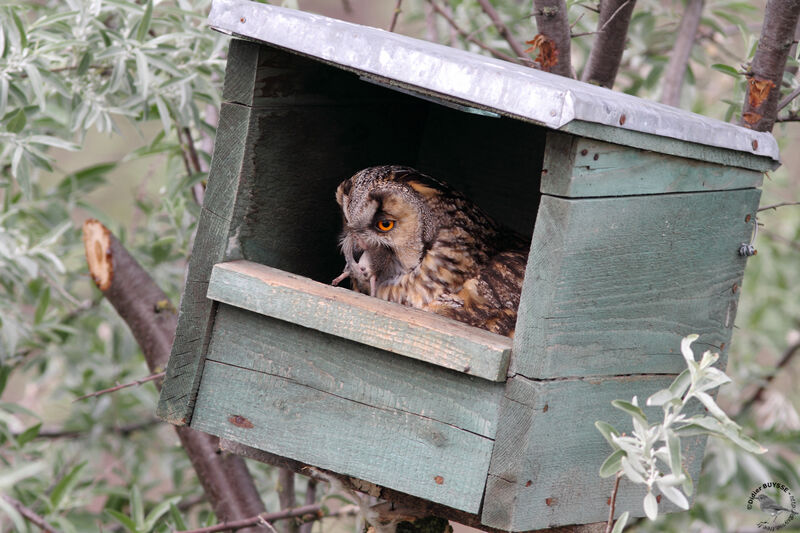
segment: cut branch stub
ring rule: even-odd
[[[113,276],[113,264],[110,253],[111,240],[109,230],[97,220],[93,219],[88,219],[83,226],[83,238],[88,266],[90,274],[95,283],[101,291],[106,291],[110,287]]]

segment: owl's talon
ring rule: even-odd
[[[336,286],[342,281],[347,278],[348,278],[350,274],[348,270],[345,270],[345,271],[334,279],[331,283],[331,285]]]
[[[369,279],[370,283],[370,296],[375,297],[376,297],[377,292],[376,285],[376,276],[372,275]]]

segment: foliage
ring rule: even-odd
[[[712,390],[731,381],[724,372],[713,366],[719,359],[719,354],[706,351],[699,362],[695,360],[691,344],[698,339],[698,335],[689,335],[681,342],[681,352],[688,366],[667,389],[660,390],[647,399],[646,406],[663,407],[663,419],[658,423],[650,424],[635,395],[631,402],[616,400],[611,404],[632,417],[633,430],[631,435],[621,434],[607,422],[597,421],[595,425],[614,450],[600,468],[600,476],[623,475],[634,483],[647,485],[643,503],[644,510],[649,520],[656,520],[658,513],[658,505],[654,488],[679,508],[688,510],[693,488],[692,480],[686,469],[685,458],[681,452],[681,438],[699,435],[711,435],[725,440],[751,453],[762,454],[768,451],[742,433],[742,428],[728,417],[711,396]],[[697,414],[690,417],[683,411],[698,401],[709,415]],[[668,473],[663,472],[665,466],[669,468]]]
[[[45,0],[0,4],[0,318],[0,530],[36,531],[1,496],[12,496],[62,531],[159,531],[215,523],[213,513],[199,501],[202,493],[170,428],[152,421],[156,394],[152,383],[72,404],[75,397],[144,376],[145,369],[140,352],[124,324],[88,280],[78,226],[88,215],[99,219],[113,231],[177,304],[198,209],[189,189],[206,177],[184,158],[194,150],[202,163],[208,162],[227,39],[205,28],[208,0]],[[800,209],[786,208],[758,216],[767,225],[756,243],[760,254],[749,260],[728,370],[737,384],[722,391],[719,403],[731,411],[741,404],[743,385],[762,381],[797,332],[800,300],[796,244],[800,238]],[[731,531],[748,491],[768,478],[800,488],[798,427],[791,422],[797,399],[790,384],[770,389],[784,401],[769,417],[743,413],[734,418],[771,450],[758,458],[712,439],[692,510],[638,525],[639,530],[688,531],[709,525]],[[742,72],[754,49],[761,7],[748,2],[721,0],[708,3],[684,92],[683,107],[723,119],[735,118],[744,95]],[[616,88],[643,97],[656,98],[683,3],[638,0]],[[482,41],[510,54],[509,47],[474,0],[437,0],[449,5],[458,24]],[[593,2],[568,1],[573,31],[573,62],[579,73],[597,30]],[[504,0],[493,3],[521,43],[537,34],[529,2]],[[429,32],[424,0],[404,0],[400,31],[423,37]],[[794,199],[798,186],[783,169],[766,182],[764,204]],[[250,465],[270,509],[277,509],[276,471]],[[484,53],[454,33],[440,17],[430,38]],[[359,21],[385,28],[395,3],[389,1],[380,19]],[[789,73],[785,93],[799,83]],[[337,2],[316,2],[326,8]]]

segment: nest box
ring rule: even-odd
[[[746,258],[738,250],[751,239],[763,172],[777,167],[778,149],[772,136],[536,70],[372,28],[244,0],[214,0],[210,26],[233,35],[228,56],[223,99],[208,185],[180,308],[177,333],[159,405],[160,417],[292,460],[356,478],[470,515],[485,526],[514,531],[606,520],[613,479],[600,479],[597,471],[610,450],[593,423],[603,419],[626,431],[631,421],[609,404],[615,399],[645,398],[666,385],[686,367],[678,347],[685,334],[700,333],[696,346],[725,352],[730,340]],[[532,239],[514,339],[503,337],[441,317],[329,285],[345,264],[336,246],[342,220],[333,195],[337,184],[362,168],[380,164],[405,164],[446,181],[478,203],[488,214]],[[642,488],[623,483],[617,508],[641,512]],[[696,438],[687,448],[692,476],[698,476],[705,440]]]

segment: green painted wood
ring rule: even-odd
[[[387,408],[377,408],[277,376],[224,364],[207,361],[192,422],[193,428],[339,473],[350,475],[474,514],[479,510],[491,453],[492,440],[419,415]]]
[[[242,105],[252,106],[254,90],[258,82],[257,71],[260,57],[264,47],[256,43],[239,39],[232,39],[229,45],[224,79],[222,99],[227,102],[238,103]]]
[[[194,248],[199,253],[193,253],[189,261],[187,277],[180,306],[176,334],[157,410],[158,416],[176,425],[186,425],[191,417],[195,395],[199,382],[209,329],[213,314],[213,303],[206,298],[207,284],[213,265],[223,259],[233,257],[227,249],[230,234],[235,234],[242,216],[236,216],[240,182],[240,175],[248,173],[245,157],[250,113],[250,108],[234,104],[222,104],[218,131],[204,203],[201,213]]]
[[[488,332],[442,316],[378,299],[349,290],[324,284],[262,265],[246,261],[236,261],[214,265],[208,289],[208,298],[333,335],[492,381],[505,381],[512,341],[506,337]]]
[[[596,197],[722,190],[758,187],[762,182],[762,173],[745,169],[667,155],[555,132],[548,133],[542,173],[541,192],[564,197]]]
[[[588,122],[573,120],[558,130],[563,132],[616,144],[629,146],[671,155],[764,172],[773,170],[781,164],[769,157],[727,149],[686,142],[681,140]]]
[[[615,399],[630,399],[636,395],[642,405],[648,396],[671,383],[673,376],[629,376],[596,380],[580,379],[537,382],[518,377],[509,380],[501,408],[500,421],[488,477],[481,522],[488,526],[511,531],[524,531],[570,524],[579,524],[606,521],[608,514],[608,501],[614,485],[614,478],[599,478],[599,467],[612,450],[594,426],[595,421],[604,420],[622,432],[632,431],[630,417],[612,407],[610,402]],[[643,487],[622,481],[617,499],[617,516],[628,509],[633,516],[643,516],[642,501],[644,491]],[[700,469],[705,445],[704,437],[685,440],[683,450],[688,460],[688,471],[696,483]],[[661,409],[645,408],[646,415],[654,421],[660,417]],[[660,510],[676,510],[662,499]]]
[[[746,190],[595,199],[564,199],[544,195],[539,208],[519,311],[510,372],[533,378],[660,373],[679,373],[685,366],[678,350],[682,338],[691,333],[699,333],[699,346],[718,347],[729,344],[746,259],[737,254],[741,242],[749,241],[753,224],[745,221],[747,215],[755,216],[760,190]]]
[[[402,411],[426,417],[489,438],[494,438],[500,399],[503,393],[503,384],[490,382],[306,328],[227,305],[219,305],[207,359],[282,377],[297,383],[374,407]]]

